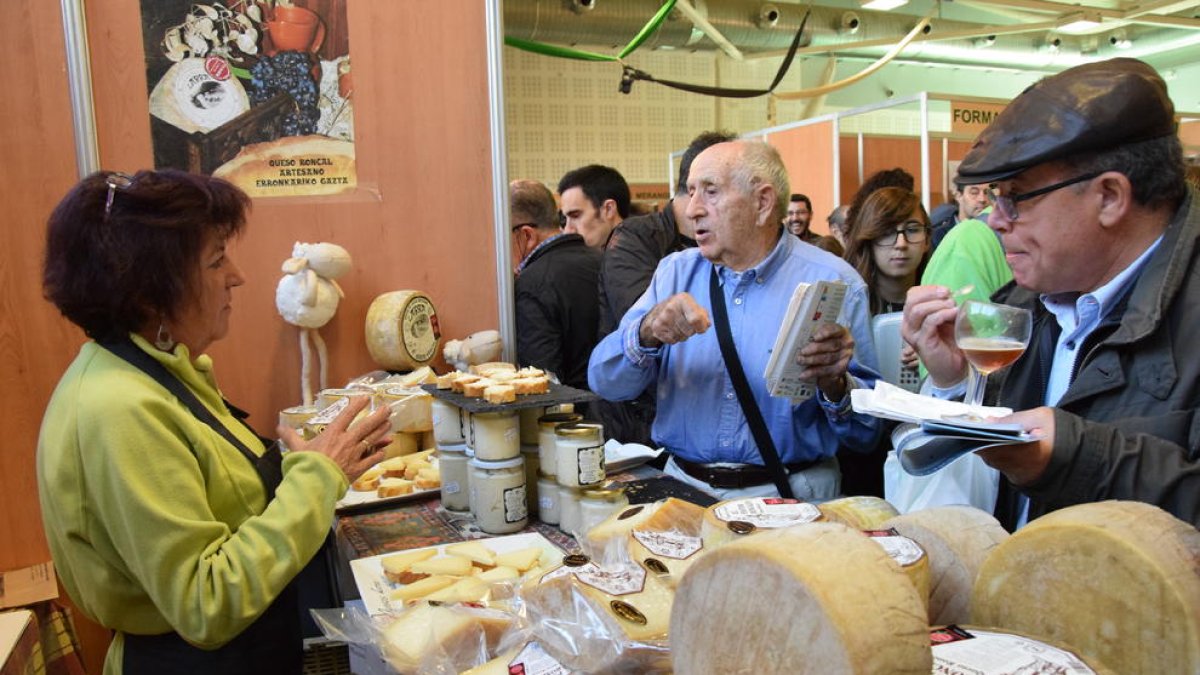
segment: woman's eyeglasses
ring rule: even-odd
[[[106,177],[105,182],[108,188],[107,196],[105,206],[105,211],[104,220],[107,221],[110,215],[116,192],[118,191],[126,191],[132,187],[133,183],[133,178],[125,173],[117,172],[113,172]]]
[[[873,244],[878,247],[887,247],[894,246],[901,235],[908,244],[918,244],[924,242],[928,235],[928,228],[924,225],[916,221],[908,221],[899,228],[889,233],[873,239]]]

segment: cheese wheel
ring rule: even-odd
[[[671,614],[670,640],[674,672],[680,675],[747,672],[787,675],[850,673],[929,674],[933,666],[922,599],[901,570],[881,548],[859,532],[837,523],[813,523],[769,532],[736,541],[706,554],[691,567],[679,585]]]
[[[663,531],[675,530],[693,536],[699,535],[705,511],[704,508],[683,500],[671,497],[651,504],[639,504],[626,507],[612,514],[589,531],[586,536],[587,543],[596,551],[603,551],[610,541],[627,537],[635,528],[644,530]]]
[[[585,672],[668,672],[671,665],[665,642],[674,592],[668,585],[633,562],[626,560],[615,566],[602,568],[590,562],[580,567],[560,567],[525,587],[524,596],[533,633],[551,654],[568,668]]]
[[[1107,501],[1073,506],[1039,517],[999,546],[983,564],[973,592],[973,622],[1044,636],[1072,645],[1122,674],[1200,673],[1200,530],[1152,505],[1138,502]]]
[[[462,672],[477,663],[479,653],[489,653],[497,644],[501,636],[512,624],[515,616],[496,610],[438,606],[422,602],[405,611],[383,629],[381,650],[388,663],[399,672]]]
[[[794,499],[772,498],[743,498],[719,502],[707,508],[702,520],[701,535],[707,547],[714,548],[756,532],[814,522],[822,517],[820,510],[815,505]]]
[[[867,530],[863,531],[871,540],[880,545],[892,560],[899,566],[917,591],[923,605],[927,606],[931,585],[931,575],[929,559],[923,548],[913,540],[898,534],[893,528],[885,530]]]
[[[386,370],[412,370],[427,364],[436,357],[441,337],[434,306],[429,297],[420,291],[402,290],[381,294],[371,304],[366,315],[365,330],[368,350],[374,361]]]
[[[980,568],[992,550],[1009,536],[997,520],[989,514],[969,506],[942,506],[909,513],[887,520],[881,525],[881,529],[894,529],[900,534],[917,542],[926,552],[930,567],[930,581],[928,603],[930,625],[962,623],[972,620],[971,605],[971,592]]]
[[[1077,649],[1061,643],[1002,629],[955,625],[931,629],[930,636],[936,673],[986,673],[994,675],[1049,673],[1060,675],[1117,675],[1097,661],[1080,655]]]
[[[851,496],[825,502],[817,506],[826,520],[843,523],[853,529],[864,530],[879,529],[883,523],[889,519],[899,515],[898,510],[884,499],[873,496]]]

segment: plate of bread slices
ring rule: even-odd
[[[405,607],[422,602],[458,603],[464,602],[488,604],[507,596],[512,586],[527,578],[558,566],[565,553],[538,532],[526,532],[512,535],[447,544],[373,556],[350,561],[351,570],[365,608],[372,615],[401,612]]]
[[[351,484],[350,488],[336,506],[338,512],[392,502],[412,501],[440,495],[441,479],[436,454],[430,449],[415,453],[386,459],[369,469]]]
[[[555,381],[549,373],[534,367],[519,368],[514,364],[503,362],[491,362],[471,366],[468,372],[457,370],[437,377],[435,383],[422,385],[423,389],[435,396],[473,413],[568,403],[586,402],[597,398],[593,393],[563,385]]]

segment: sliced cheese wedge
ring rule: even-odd
[[[418,580],[393,590],[388,594],[391,599],[408,602],[424,598],[429,594],[439,591],[456,583],[460,578],[446,575],[434,575]]]
[[[469,559],[457,556],[444,556],[416,562],[410,566],[410,572],[434,575],[442,574],[461,577],[470,575],[472,570],[472,563]]]
[[[523,573],[528,571],[539,564],[543,553],[543,549],[539,547],[531,547],[498,554],[494,561],[497,566],[505,566],[514,568]]]
[[[487,570],[482,571],[475,575],[475,578],[488,583],[492,583],[508,581],[515,581],[519,579],[521,574],[516,568],[507,566],[497,566]]]
[[[447,603],[466,602],[472,602],[484,600],[489,594],[489,585],[487,581],[480,580],[476,575],[458,579],[451,585],[424,596],[427,601],[435,601]]]
[[[445,552],[449,555],[464,558],[482,567],[493,567],[496,563],[496,553],[491,549],[479,542],[475,541],[470,541],[449,545],[445,548]]]
[[[394,576],[407,572],[414,563],[430,559],[436,554],[436,550],[431,548],[408,551],[386,556],[380,560],[385,576],[394,581],[401,581]]]

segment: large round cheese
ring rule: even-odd
[[[414,290],[402,290],[382,294],[373,301],[368,310],[365,323],[366,342],[371,357],[383,368],[391,370],[411,370],[427,364],[436,357],[440,339],[440,332],[433,303],[426,294]]]
[[[1038,518],[999,546],[984,563],[974,588],[972,621],[1064,641],[1122,674],[1200,673],[1200,530],[1154,506],[1138,502],[1109,501],[1072,506]]]
[[[865,534],[884,549],[891,559],[899,565],[922,599],[922,604],[927,606],[931,585],[931,574],[928,556],[916,541],[900,535],[893,529],[885,530],[863,530]]]
[[[671,615],[670,638],[674,671],[680,675],[752,672],[758,674],[911,673],[929,675],[932,661],[924,607],[917,591],[885,551],[862,534],[838,523],[815,523],[762,533],[729,543],[707,554],[690,567],[678,587]]]
[[[1116,675],[1096,660],[1081,656],[1078,650],[1062,643],[1003,629],[956,625],[930,629],[930,634],[935,668],[934,672],[951,674],[984,673],[992,675],[1051,673],[1058,675]]]
[[[835,522],[840,522],[854,529],[867,530],[879,528],[885,521],[898,515],[898,510],[884,499],[873,496],[850,496],[822,503],[818,507],[825,519]]]
[[[880,527],[884,529],[894,529],[900,534],[917,542],[925,551],[930,561],[929,618],[931,625],[962,623],[972,619],[970,604],[971,592],[980,568],[991,551],[1009,536],[996,519],[981,510],[966,506],[942,506],[909,513],[885,521]]]

